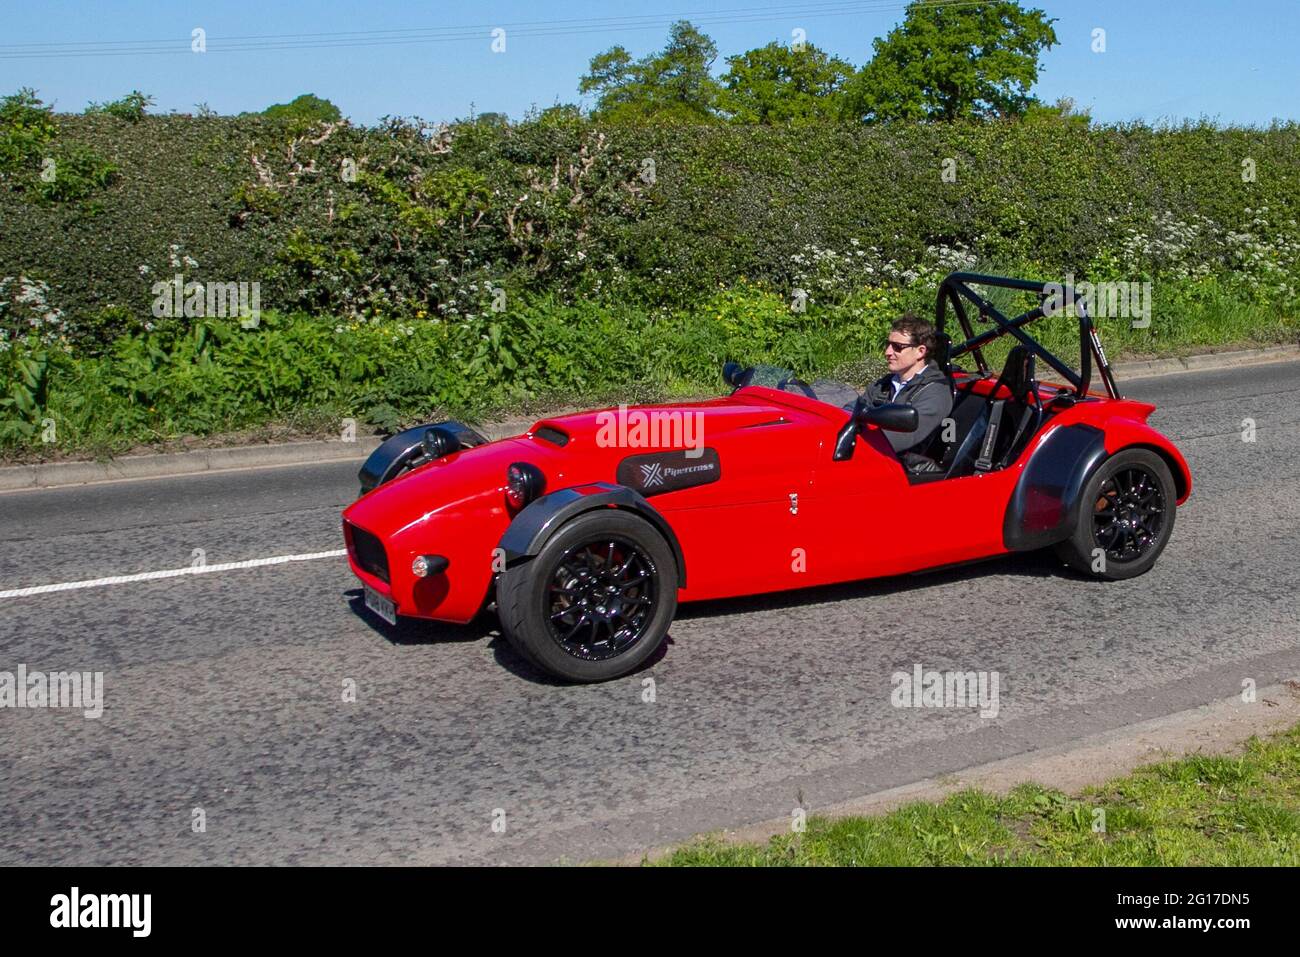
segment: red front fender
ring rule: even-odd
[[[1177,504],[1184,504],[1192,492],[1192,481],[1190,469],[1181,453],[1167,437],[1144,422],[1127,418],[1110,418],[1104,423],[1105,447],[1109,456],[1129,447],[1145,447],[1157,452],[1166,460],[1173,476],[1178,497]]]

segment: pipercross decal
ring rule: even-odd
[[[721,463],[716,449],[706,448],[700,450],[678,451],[656,452],[626,457],[620,463],[617,470],[617,481],[648,496],[715,482],[721,477]]]

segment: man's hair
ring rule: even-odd
[[[926,349],[926,360],[934,359],[937,342],[935,329],[933,324],[908,312],[892,322],[891,331],[900,332],[908,336],[913,345],[924,345]]]

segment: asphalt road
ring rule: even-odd
[[[682,608],[664,653],[639,674],[596,687],[551,684],[518,659],[487,622],[463,628],[408,623],[393,631],[365,614],[343,557],[0,599],[0,669],[103,671],[105,712],[96,720],[66,709],[0,709],[0,864],[522,863],[614,857],[712,829],[789,816],[797,804],[810,809],[1198,705],[1300,673],[1300,619],[1296,547],[1300,537],[1300,362],[1123,382],[1126,393],[1161,406],[1151,422],[1177,440],[1193,468],[1195,495],[1179,513],[1173,541],[1151,574],[1126,583],[1095,584],[1025,555],[918,576]],[[0,590],[189,566],[199,548],[209,564],[340,549],[339,511],[355,494],[355,465],[325,464],[0,494]],[[1000,712],[990,719],[970,709],[893,708],[890,675],[917,665],[1000,673]],[[1246,418],[1255,422],[1255,442],[1242,441]]]

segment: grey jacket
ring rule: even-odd
[[[943,421],[950,413],[953,405],[952,390],[946,376],[934,364],[928,364],[902,387],[897,397],[893,398],[892,374],[887,374],[868,386],[864,395],[869,404],[874,407],[891,402],[908,404],[917,409],[919,420],[916,432],[896,432],[888,431],[884,433],[896,453],[912,450],[920,451],[940,427]]]

